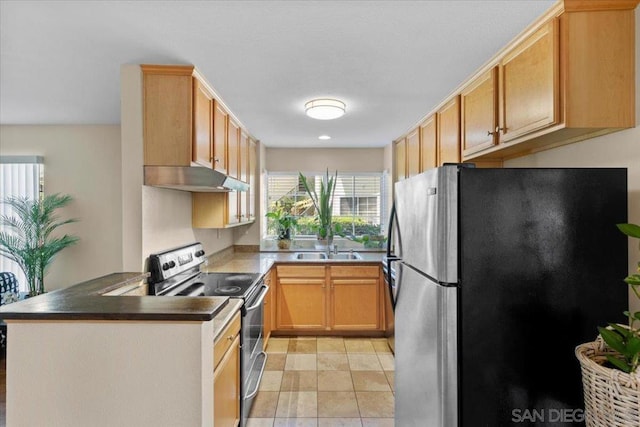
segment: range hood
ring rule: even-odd
[[[150,186],[193,192],[216,192],[245,191],[249,191],[249,185],[243,182],[212,169],[204,167],[168,166],[144,166],[144,184]]]

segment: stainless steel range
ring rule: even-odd
[[[263,350],[263,301],[269,289],[264,283],[261,273],[242,274],[221,272],[202,272],[201,267],[206,259],[202,244],[195,243],[150,255],[148,264],[150,273],[149,284],[150,293],[157,296],[226,296],[232,298],[242,298],[244,302],[241,311],[241,403],[240,407],[241,417],[241,426],[245,425],[265,367],[267,355]]]

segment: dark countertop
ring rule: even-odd
[[[5,320],[134,320],[177,321],[210,321],[228,304],[228,297],[175,297],[165,298],[153,296],[103,296],[107,292],[145,280],[148,274],[144,273],[123,272],[110,274],[63,289],[57,290],[0,307],[0,319]],[[210,271],[266,273],[275,263],[282,264],[348,264],[355,265],[380,263],[385,253],[362,251],[362,260],[296,260],[293,253],[281,252],[237,253],[222,262],[215,262],[203,267],[203,271]]]
[[[177,297],[165,298],[153,296],[102,296],[102,294],[134,282],[144,280],[148,274],[142,273],[113,273],[108,275],[81,283],[67,288],[54,291],[0,307],[0,319],[7,320],[145,320],[168,321],[210,321],[228,302],[228,297]]]

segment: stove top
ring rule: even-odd
[[[208,273],[202,272],[187,282],[185,291],[178,291],[177,295],[189,295],[189,287],[192,293],[197,286],[200,295],[211,296],[226,296],[231,297],[246,298],[253,289],[254,285],[259,279],[261,275],[258,273],[247,274],[229,273]]]
[[[239,298],[246,298],[257,289],[255,285],[261,277],[259,273],[201,272],[200,268],[206,259],[201,243],[196,243],[149,255],[149,267],[151,275],[149,281],[151,292],[156,295],[173,296],[223,296]]]

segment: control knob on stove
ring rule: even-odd
[[[167,270],[171,269],[171,268],[175,267],[175,261],[169,261],[171,262],[167,262],[163,264],[162,265],[162,270],[166,271]]]
[[[205,251],[204,250],[200,250],[195,253],[196,258],[197,257],[200,257],[204,255],[205,253]]]

